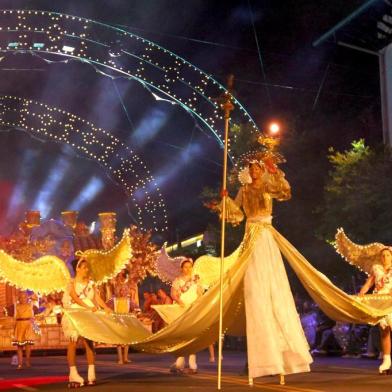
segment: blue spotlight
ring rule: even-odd
[[[22,158],[22,162],[19,173],[8,207],[6,215],[6,220],[8,220],[19,212],[18,210],[26,201],[26,197],[28,189],[28,186],[34,166],[34,164],[39,155],[37,150],[28,149],[24,154]]]
[[[67,210],[73,210],[80,211],[87,205],[94,200],[97,195],[103,190],[104,186],[104,182],[99,178],[94,176],[89,180],[85,186],[80,192],[78,196],[73,200],[67,208]]]
[[[167,122],[169,114],[167,108],[165,111],[161,108],[154,108],[148,112],[148,114],[141,121],[138,125],[134,133],[130,136],[129,140],[131,144],[137,148],[141,148],[152,139],[155,137],[155,136],[165,124]]]
[[[58,190],[59,185],[65,176],[66,172],[70,166],[70,161],[69,157],[60,156],[52,167],[48,176],[38,195],[35,200],[33,205],[33,209],[41,211],[41,217],[46,218],[52,208],[53,198],[54,193]]]
[[[174,163],[169,164],[164,167],[156,174],[153,175],[155,180],[153,183],[149,183],[148,190],[152,190],[157,186],[159,187],[172,178],[180,171],[185,168],[186,164],[196,157],[202,150],[200,144],[191,144],[179,154],[178,160]],[[136,193],[140,190],[138,190],[134,193]]]

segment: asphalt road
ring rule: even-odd
[[[256,379],[253,388],[247,386],[247,377],[241,374],[245,361],[245,352],[224,352],[222,391],[281,391],[306,392],[344,392],[348,391],[363,392],[392,391],[392,376],[381,376],[377,374],[378,360],[346,359],[335,357],[315,358],[311,373],[286,376],[286,385],[280,386],[278,377],[267,377]],[[132,363],[125,365],[117,365],[115,354],[97,353],[97,385],[86,390],[118,392],[127,391],[139,392],[143,391],[150,392],[175,392],[179,391],[208,392],[217,390],[216,364],[209,364],[208,359],[208,354],[204,352],[198,355],[199,372],[195,375],[173,375],[169,373],[169,366],[173,361],[173,357],[167,355],[157,356],[145,354],[131,354]],[[38,356],[33,358],[32,368],[17,371],[14,366],[10,366],[10,356],[0,357],[0,390],[49,391],[59,391],[67,389],[67,374],[66,361],[63,355],[56,356]],[[88,369],[83,355],[78,356],[79,372],[85,377]]]

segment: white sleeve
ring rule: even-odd
[[[384,268],[379,264],[374,264],[372,268],[372,272],[375,277],[375,281],[378,281],[383,277],[384,273]]]

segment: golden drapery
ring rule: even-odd
[[[392,297],[384,296],[377,298],[373,296],[358,297],[348,295],[337,287],[324,275],[318,271],[281,235],[270,225],[261,223],[250,225],[239,249],[233,253],[237,256],[235,263],[230,263],[230,268],[225,268],[223,288],[223,324],[225,333],[233,335],[243,335],[245,330],[245,317],[243,295],[243,279],[247,266],[247,261],[254,245],[255,240],[262,230],[271,230],[280,250],[312,298],[329,317],[335,320],[345,322],[374,324],[378,323],[383,316],[392,312]],[[196,352],[207,347],[218,339],[219,305],[219,284],[215,283],[202,297],[197,300],[171,323],[157,333],[144,336],[145,330],[141,323],[133,323],[124,327],[124,322],[121,315],[91,314],[87,316],[84,310],[67,312],[67,316],[72,320],[80,335],[98,342],[117,344],[130,344],[137,350],[153,353],[165,353],[169,352],[178,355],[184,355]],[[211,264],[216,263],[216,258],[211,258]],[[94,316],[98,318],[99,322],[93,321]]]

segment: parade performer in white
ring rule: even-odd
[[[173,281],[171,291],[171,296],[174,302],[185,308],[189,306],[201,296],[204,290],[200,284],[200,276],[192,274],[193,267],[193,263],[192,259],[186,258],[181,262],[180,266],[182,273]],[[171,372],[176,373],[183,373],[185,366],[185,357],[182,356],[177,358],[175,363],[171,368]],[[197,369],[196,354],[189,354],[189,373],[193,374],[197,373]]]

